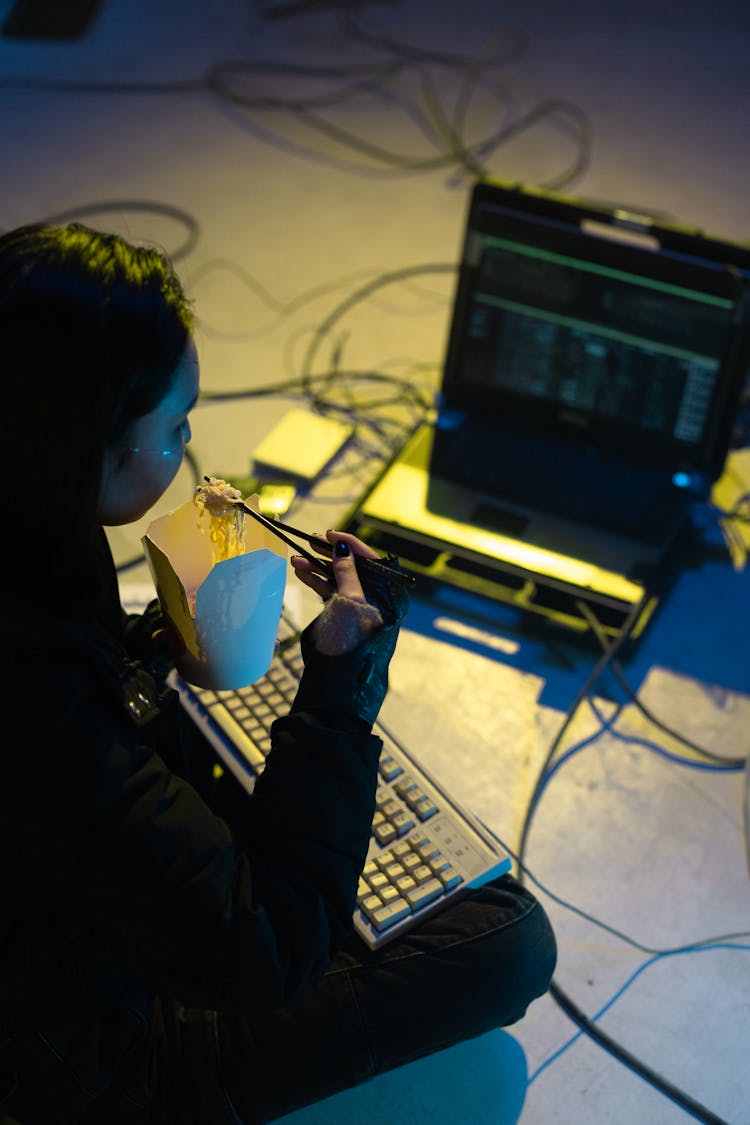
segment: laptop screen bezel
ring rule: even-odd
[[[701,471],[712,477],[718,474],[725,459],[733,415],[748,361],[748,330],[742,296],[750,277],[750,252],[742,247],[663,225],[649,227],[653,249],[585,229],[586,220],[594,219],[598,228],[618,230],[617,212],[514,187],[485,182],[475,185],[471,198],[447,344],[441,395],[442,412],[479,411],[515,427],[626,453],[639,459],[690,472]],[[509,240],[639,276],[662,285],[677,286],[727,301],[726,338],[700,443],[685,442],[663,433],[646,434],[615,419],[589,416],[555,401],[518,395],[500,385],[484,386],[467,378],[462,370],[463,344],[479,278],[475,255],[477,237]]]

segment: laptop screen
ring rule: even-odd
[[[585,437],[587,442],[632,450],[634,441],[646,454],[668,462],[700,463],[700,453],[710,438],[726,364],[738,294],[737,279],[726,267],[662,249],[647,249],[585,233],[573,206],[569,217],[538,215],[486,201],[472,208],[446,366],[445,388],[448,404],[460,405],[464,397],[501,417]]]

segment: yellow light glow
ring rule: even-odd
[[[588,564],[579,559],[534,546],[437,515],[427,509],[428,476],[421,467],[408,464],[396,464],[369,496],[366,505],[366,516],[390,523],[399,523],[399,514],[407,511],[413,518],[409,528],[440,542],[460,543],[461,547],[492,559],[501,558],[523,570],[569,583],[581,589],[592,589],[629,604],[639,601],[644,589],[621,574]]]
[[[455,636],[510,655],[517,654],[520,648],[519,643],[489,631],[470,626],[448,617],[441,616],[434,619],[433,624],[434,628],[439,631],[449,633]]]

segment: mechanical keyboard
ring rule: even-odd
[[[355,930],[370,948],[376,949],[463,893],[496,878],[511,868],[510,858],[471,813],[456,802],[445,789],[379,721],[373,729],[382,741],[376,804],[367,859],[360,877],[354,921]],[[170,683],[177,689],[183,706],[208,739],[221,760],[248,792],[252,792],[256,778],[262,773],[271,746],[270,727],[275,719],[288,713],[303,670],[297,632],[283,617],[273,661],[266,676],[246,689],[215,691],[197,688],[173,672]]]

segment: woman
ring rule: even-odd
[[[352,933],[351,914],[369,840],[380,740],[370,732],[387,688],[387,671],[406,604],[385,585],[362,590],[352,555],[376,555],[352,535],[329,532],[335,579],[325,581],[302,559],[292,560],[298,578],[322,595],[327,605],[303,636],[304,674],[290,715],[276,722],[268,764],[250,799],[226,780],[217,793],[210,786],[212,757],[164,683],[166,668],[156,603],[142,617],[125,619],[118,598],[116,575],[103,528],[139,519],[174,479],[190,436],[189,414],[200,392],[191,307],[164,254],[73,224],[19,228],[0,237],[0,348],[9,485],[3,560],[5,680],[21,729],[0,751],[0,1110],[24,1125],[263,1122],[420,1055],[520,1018],[531,1001],[546,990],[555,962],[555,942],[541,906],[509,876],[472,894],[380,952],[369,952]],[[394,1025],[394,1008],[410,1014]]]

